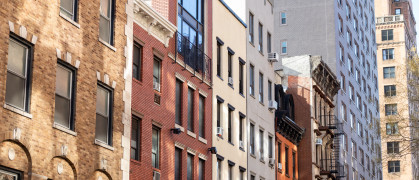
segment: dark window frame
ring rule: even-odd
[[[192,132],[194,132],[194,109],[195,101],[194,103],[195,95],[195,90],[190,87],[188,87],[188,95],[187,110],[188,108],[187,117],[187,129]],[[189,99],[192,98],[190,102],[192,103],[190,105],[189,103]]]
[[[161,162],[160,160],[161,154],[160,156],[161,150],[161,128],[160,128],[157,126],[156,125],[152,125],[152,131],[155,130],[157,131],[157,136],[158,134],[157,140],[158,138],[158,143],[156,158],[157,156],[156,161],[154,165],[151,161],[153,168],[160,169]],[[151,135],[153,136],[153,132]],[[153,156],[153,152],[151,152],[152,154]],[[153,147],[153,142],[152,145]]]
[[[68,63],[62,60],[58,60],[57,63],[57,69],[59,64],[61,66],[65,68],[66,68],[72,72],[72,78],[71,82],[72,86],[71,88],[70,112],[69,123],[70,127],[69,129],[73,131],[75,131],[75,114],[76,106],[76,102],[77,78],[77,69]],[[57,96],[56,92],[55,95],[56,96]],[[55,113],[55,110],[54,111]],[[55,115],[54,116],[55,118]]]
[[[133,53],[133,69],[134,67],[135,66],[137,66],[137,72],[135,75],[134,70],[134,68],[133,71],[133,75],[132,73],[133,78],[134,78],[140,81],[141,83],[143,76],[143,70],[142,72],[143,64],[143,46],[142,46],[138,43],[134,41],[133,45],[134,49],[136,46],[139,50],[139,60],[137,65],[135,63],[134,56],[134,51]]]
[[[199,118],[198,116],[199,129],[199,133],[198,135],[203,138],[205,138],[205,118],[206,110],[205,112],[206,104],[205,106],[206,98],[202,95],[200,94],[198,98],[199,98],[198,106],[199,106],[198,112]],[[201,104],[202,102],[202,106],[201,108]],[[201,114],[201,110],[202,108],[202,112]]]
[[[114,46],[114,41],[115,25],[115,3],[116,5],[115,0],[109,0],[110,4],[111,2],[110,9],[111,7],[110,18],[110,33],[109,31],[110,37],[109,42],[105,40],[100,38],[100,21],[99,24],[99,39],[100,39],[112,46]],[[101,15],[102,16],[103,15],[99,14],[99,19]],[[100,10],[100,5],[99,8]]]
[[[394,38],[393,29],[388,29],[384,30],[381,30],[382,35],[381,33],[382,42],[383,41],[387,41],[394,40]]]
[[[61,11],[65,11],[69,12],[66,9],[61,6],[61,1],[63,0],[60,0],[60,14],[62,14],[68,18],[75,22],[78,22],[78,0],[72,0],[73,2],[73,12],[70,13],[73,13],[73,17],[69,17],[65,14],[61,13]]]
[[[136,147],[133,147],[131,143],[131,148],[131,149],[135,148],[135,151],[134,158],[133,158],[131,153],[131,158],[132,160],[141,161],[141,123],[142,119],[141,118],[134,115],[132,115],[131,122],[132,120],[131,126],[131,130],[134,128],[133,125],[133,121],[136,121],[137,123],[137,133],[135,135],[137,140]],[[134,131],[131,131],[131,138],[131,142],[132,144],[134,134],[132,132]]]
[[[97,82],[97,88],[101,87],[109,92],[109,102],[108,104],[109,108],[108,127],[109,125],[108,132],[108,140],[107,144],[110,146],[114,145],[113,144],[113,119],[114,97],[114,89],[105,84],[101,82]]]
[[[7,167],[0,165],[0,170],[5,171],[5,172],[15,174],[17,176],[17,180],[23,180],[24,178],[24,173],[25,172],[21,171]]]
[[[387,142],[387,154],[398,153],[400,152],[400,148],[399,144],[400,146],[399,142],[395,141],[393,142]]]

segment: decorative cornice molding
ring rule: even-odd
[[[145,30],[150,34],[160,41],[167,47],[168,47],[169,39],[171,39],[176,31],[177,31],[177,27],[170,22],[157,12],[145,2],[141,0],[134,0],[134,21]]]

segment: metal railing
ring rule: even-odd
[[[400,21],[404,21],[404,18],[402,14],[398,15],[394,15],[388,16],[377,17],[376,20],[376,24],[383,23],[396,22]]]
[[[194,70],[194,75],[198,74],[201,75],[203,81],[205,80],[209,82],[210,84],[212,81],[212,77],[211,73],[212,71],[211,66],[212,68],[212,62],[210,58],[204,53],[204,46],[202,45],[196,45],[196,43],[190,42],[190,40],[189,39],[178,32],[176,32],[176,62],[178,57],[184,62],[184,64],[190,67]]]

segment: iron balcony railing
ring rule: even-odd
[[[212,73],[211,75],[212,69],[212,64],[211,60],[204,52],[204,46],[202,45],[196,45],[196,43],[191,42],[189,39],[178,32],[176,32],[176,61],[180,59],[185,63],[183,64],[188,66],[194,70],[194,75],[195,75],[199,74],[202,78],[203,81],[208,81],[206,82],[212,83]]]

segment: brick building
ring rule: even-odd
[[[130,98],[124,98],[125,91],[130,91],[123,77],[125,68],[130,67],[129,59],[125,53],[127,39],[131,36],[126,25],[128,17],[126,10],[127,1],[80,1],[76,0],[46,1],[1,1],[0,22],[0,124],[0,177],[10,179],[128,179],[128,157],[124,158],[129,150],[129,119],[122,118],[132,113],[123,107],[130,104]]]
[[[302,151],[298,147],[305,133],[305,129],[296,124],[295,121],[296,115],[301,112],[295,113],[296,108],[292,94],[286,94],[285,90],[282,85],[275,85],[274,97],[277,102],[279,102],[277,109],[275,112],[275,148],[276,152],[275,169],[275,180],[281,180],[302,179],[299,175],[300,165],[299,161],[301,156],[304,156],[304,154],[298,154]],[[303,168],[302,171],[306,171]]]
[[[184,6],[181,1],[162,0],[158,1],[134,1],[134,31],[132,91],[132,119],[130,175],[130,179],[152,179],[153,177],[163,179],[211,179],[211,171],[212,165],[210,148],[212,144],[212,129],[211,125],[212,119],[211,58],[206,55],[211,55],[211,1],[197,3],[196,7]],[[203,12],[198,8],[198,4],[203,6]],[[194,28],[191,24],[195,24]]]

